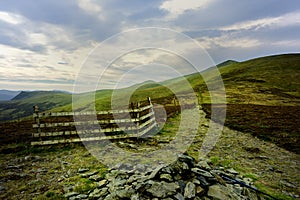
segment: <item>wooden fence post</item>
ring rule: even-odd
[[[41,129],[40,128],[39,110],[39,108],[36,104],[34,107],[33,105],[34,113],[34,122],[37,126],[37,132],[39,135],[40,138]]]
[[[137,105],[137,110],[138,110],[136,115],[137,123],[137,134],[139,134],[140,130],[139,126],[140,124],[140,120],[139,122],[140,118],[140,102],[138,102]]]
[[[151,105],[150,112],[153,112],[154,113],[154,117],[155,121],[154,119],[155,127],[157,130],[159,127],[156,121],[156,119],[153,105],[151,101],[151,99],[149,96],[148,99],[149,105]]]
[[[151,98],[149,97],[147,98],[149,105],[152,105]]]

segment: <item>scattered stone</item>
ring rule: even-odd
[[[238,200],[239,198],[234,193],[229,191],[225,186],[218,184],[217,184],[209,187],[208,193],[208,197],[209,197],[215,200],[221,200],[230,199],[234,199]]]
[[[193,168],[190,170],[196,174],[209,178],[213,178],[214,177],[211,173],[201,169],[197,168]]]
[[[155,197],[162,198],[164,198],[170,195],[175,194],[176,194],[176,190],[180,188],[179,187],[176,183],[168,183],[163,181],[161,182],[153,182],[153,183],[149,189],[147,191]]]
[[[84,194],[79,194],[81,195],[75,196],[79,199],[87,199],[88,197],[88,195]]]
[[[95,182],[99,181],[103,179],[102,176],[98,175],[93,175],[89,177],[90,180]]]
[[[39,156],[25,156],[24,159],[26,161],[36,161],[41,160],[43,159]]]
[[[141,164],[137,164],[134,168],[135,171],[138,172],[145,172],[146,170],[146,166]]]
[[[79,194],[70,189],[65,190],[65,197],[70,200],[84,199],[122,200],[120,199],[143,200],[149,199],[158,200],[162,199],[167,200],[182,200],[186,199],[203,200],[243,199],[256,200],[261,199],[256,193],[238,184],[227,183],[221,178],[220,174],[227,174],[236,179],[242,181],[237,172],[232,169],[226,171],[222,168],[210,169],[210,167],[204,159],[196,164],[194,159],[186,155],[179,155],[176,161],[168,165],[161,165],[151,172],[142,172],[144,166],[140,165],[135,166],[135,170],[125,172],[125,171],[113,169],[108,172],[104,180],[101,176],[95,175],[99,172],[94,172],[86,173],[89,169],[80,169],[81,177],[87,177],[96,184],[96,188],[86,194]],[[247,179],[247,184],[251,186],[251,179]]]
[[[93,172],[82,174],[81,175],[82,178],[88,178],[97,174],[98,172],[99,171],[95,171]]]
[[[132,190],[134,189],[127,187],[129,188],[126,188],[122,190],[115,191],[117,197],[121,198],[122,199],[127,199],[131,197],[133,194],[134,196],[135,190]]]
[[[84,173],[90,170],[86,168],[79,168],[78,171],[78,173]]]
[[[205,193],[205,189],[201,188],[203,187],[197,186],[196,189],[196,194],[199,196],[203,195]]]
[[[174,197],[176,198],[174,199],[180,200],[184,200],[184,196],[180,193],[177,193]]]
[[[196,189],[195,184],[190,182],[189,181],[186,185],[184,192],[184,198],[191,198],[195,197]]]
[[[89,199],[97,199],[101,198],[102,195],[101,190],[96,188],[96,189],[89,194]]]
[[[97,187],[100,188],[104,187],[106,185],[108,181],[104,179],[102,180],[101,181],[97,183]]]
[[[157,175],[158,177],[158,174],[164,166],[162,165],[159,166],[150,174],[149,179],[152,179],[156,177]]]
[[[239,173],[235,170],[231,168],[232,169],[227,169],[226,172],[234,175],[238,175]]]
[[[263,160],[265,160],[270,159],[266,156],[263,156],[259,155],[261,156],[256,156],[255,158]]]
[[[208,165],[207,161],[204,160],[200,160],[196,165],[198,167],[204,169],[209,170],[212,168]]]
[[[70,192],[63,195],[65,196],[63,197],[68,198],[79,195],[79,193],[75,192]]]
[[[280,184],[282,184],[287,187],[292,188],[297,188],[297,186],[284,180],[280,180]]]
[[[173,181],[173,177],[169,174],[161,174],[160,177],[160,179],[168,182],[172,182]]]
[[[19,169],[24,167],[26,165],[22,164],[24,165],[9,165],[5,168],[8,169]]]

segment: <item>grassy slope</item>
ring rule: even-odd
[[[33,92],[23,92],[21,93],[12,100],[10,101],[0,101],[0,121],[15,119],[26,116],[31,116],[33,112],[33,108],[34,104],[39,106],[41,111],[42,111],[54,108],[58,106],[69,104],[71,103],[71,95],[69,94],[64,93],[60,92],[42,91],[37,91]]]
[[[228,103],[248,103],[266,105],[264,104],[272,105],[287,104],[292,104],[294,105],[299,103],[300,93],[300,54],[290,54],[286,55],[272,56],[255,59],[240,63],[236,63],[220,68],[220,71],[225,84],[226,90],[228,97]]]
[[[300,65],[300,54],[291,54],[287,55],[282,55],[259,58],[243,62],[224,62],[218,67],[223,79],[226,90],[228,103],[270,105],[298,105],[300,96]],[[18,95],[13,101],[0,101],[0,121],[31,115],[33,105],[39,105],[42,111],[46,110],[59,111],[68,111],[72,110],[72,95],[59,92],[29,92]],[[198,94],[200,90],[202,103],[210,103],[210,97],[205,83],[199,74],[194,74],[183,77],[177,78],[158,83],[146,81],[147,82],[124,89],[115,91],[120,99],[128,95],[133,87],[138,89],[133,93],[131,101],[140,101],[145,100],[149,95],[152,99],[156,99],[173,96],[173,92],[169,88],[173,88],[176,94],[187,92],[188,86],[184,84],[185,79],[189,81],[191,85]],[[104,110],[110,108],[112,90],[102,90],[95,93],[97,110]],[[91,93],[86,93],[81,95],[80,104],[84,110],[93,109],[94,104],[87,100]],[[211,70],[207,70],[201,75],[213,81],[217,76]],[[18,97],[24,97],[19,100]]]

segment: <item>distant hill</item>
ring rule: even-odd
[[[226,90],[228,103],[248,104],[269,105],[300,105],[300,54],[287,54],[285,55],[276,55],[253,59],[247,61],[241,62],[230,60],[223,62],[218,65],[219,70],[223,79]],[[49,110],[56,111],[72,111],[72,94],[67,93],[60,91],[34,91],[32,92],[22,92],[10,101],[0,102],[0,121],[12,119],[16,119],[19,117],[30,116],[32,113],[32,106],[39,105],[41,111]],[[186,87],[183,83],[188,80],[196,93],[200,94],[202,103],[210,103],[210,95],[202,76],[206,76],[213,81],[216,75],[211,73],[210,68],[201,74],[193,74],[182,77],[172,79],[158,83],[153,81],[148,81],[132,86],[137,89],[132,96],[132,101],[138,101],[145,100],[149,95],[152,99],[167,98],[173,97],[173,94],[169,87],[176,88],[177,92],[183,94],[188,91]],[[95,105],[98,110],[110,108],[112,90],[101,90],[96,92],[96,100]],[[81,104],[84,110],[93,109],[94,105],[87,101],[88,98],[81,98]],[[132,87],[121,89],[113,92],[118,92],[121,99],[123,94],[127,96]],[[82,95],[90,96],[90,92]]]
[[[20,91],[3,90],[2,90],[0,90],[0,101],[6,100],[10,100],[20,93]]]
[[[228,60],[226,61],[221,63],[216,66],[218,67],[222,67],[233,64],[238,63],[237,61],[232,60]]]
[[[9,101],[0,101],[0,121],[2,121],[20,118],[20,117],[31,116],[33,112],[33,106],[38,105],[41,111],[49,110],[67,104],[71,104],[72,96],[71,94],[67,94],[63,92],[47,91],[31,91],[33,92],[27,91],[25,92],[23,91],[11,100]]]

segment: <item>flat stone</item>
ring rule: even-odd
[[[78,173],[84,173],[90,170],[86,168],[79,168],[78,171]]]
[[[135,194],[131,196],[131,200],[139,200],[140,199],[138,194]]]
[[[134,171],[139,172],[145,172],[146,170],[146,166],[141,164],[137,164],[134,168]]]
[[[200,160],[196,165],[197,167],[209,170],[212,168],[208,165],[207,161],[203,160]]]
[[[196,186],[196,192],[197,196],[200,196],[204,194],[205,192],[205,191],[202,187],[198,186]]]
[[[64,193],[64,197],[68,198],[79,195],[79,193],[75,192],[70,192],[65,194]]]
[[[163,168],[162,167],[161,172],[169,174],[173,174],[174,172],[174,170],[169,166]]]
[[[83,199],[87,199],[88,197],[89,196],[85,194],[81,194],[75,197],[78,197],[76,198]]]
[[[214,177],[210,172],[197,168],[193,168],[190,170],[196,174],[209,178],[213,178]]]
[[[105,187],[101,189],[99,194],[101,195],[99,196],[103,196],[102,197],[107,195],[108,193],[108,188]]]
[[[188,182],[186,185],[185,189],[184,190],[184,198],[188,198],[189,199],[195,197],[195,191],[196,193],[195,188],[195,184],[191,183],[193,182]]]
[[[177,200],[185,200],[184,196],[182,194],[178,193],[175,195],[174,194],[174,198]]]
[[[169,174],[161,174],[160,176],[160,180],[163,180],[168,182],[172,182],[173,181],[173,177]]]
[[[150,188],[146,191],[150,193],[155,197],[160,198],[164,198],[170,195],[176,194],[176,190],[180,188],[179,187],[176,183],[168,183],[163,181],[161,182],[153,182]]]
[[[261,156],[256,156],[255,158],[264,160],[268,159],[270,159],[266,156],[259,155]]]
[[[92,176],[97,174],[98,172],[99,171],[96,171],[92,172],[79,175],[83,178],[88,178]]]
[[[197,176],[197,180],[201,181],[200,182],[200,185],[204,187],[206,187],[212,184],[208,183],[206,179],[204,178],[206,177],[201,176]]]
[[[165,165],[161,165],[159,166],[153,171],[152,172],[149,176],[149,179],[153,179],[158,176],[158,175],[160,171],[164,166]]]
[[[214,200],[223,200],[227,199],[238,200],[241,199],[235,194],[231,191],[229,191],[227,187],[224,186],[219,184],[217,184],[210,186],[207,195]]]
[[[297,186],[284,180],[280,180],[280,184],[282,184],[286,186],[286,187],[293,188],[297,188]]]
[[[98,198],[102,197],[101,190],[100,190],[96,188],[96,189],[89,194],[89,199],[100,199]]]
[[[234,175],[238,175],[239,173],[235,170],[231,168],[232,169],[227,169],[226,172]]]
[[[94,182],[99,181],[103,179],[102,176],[98,175],[93,175],[88,178],[92,181],[96,181]]]
[[[200,180],[196,179],[194,179],[193,182],[195,185],[201,185],[201,184]]]
[[[192,157],[185,155],[181,154],[179,155],[178,156],[178,161],[184,162],[188,164],[190,166],[192,166],[194,162],[194,159]]]
[[[126,188],[122,190],[115,191],[117,197],[121,198],[122,199],[127,199],[131,197],[133,195],[134,195],[135,192],[136,191],[131,188]]]
[[[97,188],[101,188],[105,186],[106,185],[108,181],[105,179],[102,180],[97,183]]]

